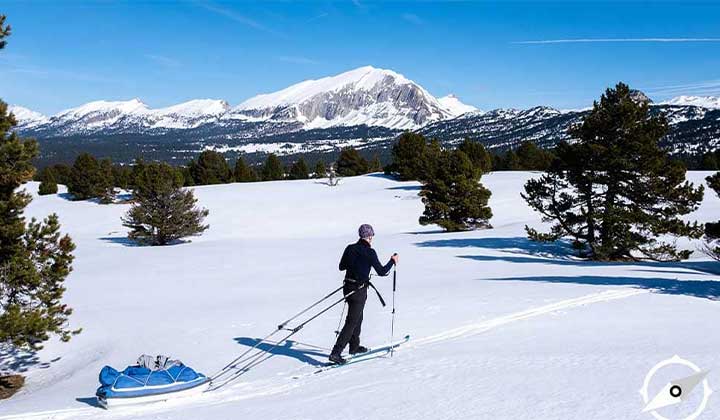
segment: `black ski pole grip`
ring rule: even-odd
[[[397,291],[396,290],[396,272],[396,268],[393,272],[393,292]]]

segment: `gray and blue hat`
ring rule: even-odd
[[[375,234],[372,226],[368,224],[363,224],[359,227],[358,231],[359,237],[363,239],[369,238],[374,236]]]

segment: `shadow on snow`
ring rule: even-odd
[[[590,267],[625,266],[637,271],[659,274],[694,274],[709,275],[718,274],[718,263],[713,261],[665,262],[642,261],[636,262],[601,262],[585,260],[573,256],[574,251],[569,241],[560,241],[556,243],[535,242],[523,237],[506,237],[504,238],[466,238],[435,240],[416,243],[420,247],[479,248],[501,251],[504,255],[461,255],[457,257],[482,262],[492,262],[501,261],[518,264],[546,264],[560,266]],[[652,290],[658,293],[689,296],[714,300],[720,300],[720,281],[706,280],[682,280],[662,278],[595,276],[541,276],[537,277],[513,277],[493,279],[487,281],[516,281],[575,284],[621,286],[629,286]]]
[[[309,365],[314,366],[323,366],[327,363],[325,361],[329,356],[329,352],[324,348],[301,343],[291,340],[287,340],[277,346],[275,342],[263,342],[260,338],[240,337],[233,339],[238,343],[249,347],[253,347],[257,345],[257,349],[268,353],[275,356],[283,356],[292,358]]]
[[[692,280],[686,281],[663,278],[650,278],[618,277],[596,276],[569,276],[565,277],[557,276],[541,276],[539,277],[514,277],[487,279],[483,279],[483,281],[511,281],[557,283],[562,284],[575,284],[609,286],[632,286],[636,288],[652,290],[653,292],[674,295],[683,295],[714,300],[720,300],[720,282],[703,280]]]

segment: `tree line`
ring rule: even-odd
[[[77,156],[72,165],[58,164],[47,166],[37,173],[35,180],[40,182],[39,193],[43,195],[57,193],[58,189],[57,184],[66,185],[72,198],[78,200],[96,199],[105,204],[110,203],[114,200],[118,189],[134,190],[147,165],[151,164],[138,157],[132,165],[113,164],[109,158],[99,159],[86,152]],[[270,153],[263,164],[255,166],[249,165],[240,155],[232,167],[223,154],[207,149],[186,165],[172,167],[182,186],[193,186],[245,182],[285,180],[295,180],[327,177],[330,170],[323,160],[316,161],[311,170],[303,156],[286,166],[276,154]],[[368,159],[354,148],[349,147],[342,150],[337,161],[332,163],[332,169],[336,175],[346,177],[381,171],[382,165],[378,156]]]

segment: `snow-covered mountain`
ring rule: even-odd
[[[461,102],[459,98],[453,94],[448,95],[443,97],[438,99],[438,100],[444,108],[454,116],[459,116],[471,112],[478,112],[479,110],[475,107]]]
[[[568,127],[581,121],[588,109],[565,111],[543,106],[526,109],[496,109],[485,112],[464,103],[453,94],[437,99],[416,83],[393,71],[366,66],[334,76],[302,82],[276,92],[255,96],[232,108],[226,101],[215,99],[198,99],[159,109],[152,109],[138,99],[123,101],[95,101],[48,117],[21,107],[13,107],[22,133],[42,141],[40,162],[72,161],[80,150],[110,156],[116,161],[129,162],[139,155],[149,158],[183,163],[205,149],[221,150],[231,157],[242,154],[250,161],[260,161],[269,151],[281,155],[316,154],[337,154],[341,148],[351,145],[369,153],[382,152],[402,130],[415,130],[450,145],[469,137],[491,148],[506,149],[529,139],[547,148],[563,140],[569,140]],[[654,103],[641,92],[634,92],[637,98],[650,104],[651,112],[666,115],[671,129],[663,141],[674,153],[695,153],[720,147],[720,98],[682,96],[662,103]]]
[[[9,112],[13,114],[17,120],[19,129],[27,129],[31,128],[47,123],[48,119],[46,116],[40,113],[18,105],[14,105],[9,107]]]
[[[661,103],[666,105],[687,106],[694,106],[703,108],[714,109],[720,109],[720,97],[706,96],[687,96],[683,95],[674,98],[667,101]]]
[[[114,132],[139,132],[150,129],[189,129],[215,120],[230,109],[226,101],[211,99],[203,99],[193,100],[164,108],[152,109],[138,99],[132,99],[127,101],[94,101],[75,108],[68,109],[44,120],[41,124],[36,124],[33,128],[40,131],[48,131],[61,135],[96,133],[105,130],[110,130]]]
[[[276,92],[255,96],[234,107],[222,100],[198,99],[165,108],[151,109],[139,99],[124,101],[96,101],[63,111],[49,118],[34,114],[26,109],[17,113],[21,128],[31,128],[46,137],[91,134],[127,133],[142,134],[155,130],[162,132],[172,129],[191,129],[210,123],[223,127],[235,127],[239,124],[263,123],[263,133],[285,132],[289,127],[294,130],[308,130],[335,127],[370,126],[398,130],[417,129],[429,123],[452,118],[476,109],[463,103],[452,94],[439,100],[419,85],[394,71],[365,66],[338,75],[302,82]]]
[[[334,76],[305,81],[273,93],[259,95],[247,100],[232,110],[230,117],[237,115],[256,119],[300,122],[307,128],[324,128],[336,126],[353,126],[358,125],[379,126],[396,129],[416,129],[428,123],[453,117],[455,114],[450,111],[439,101],[418,84],[393,71],[366,66]]]

